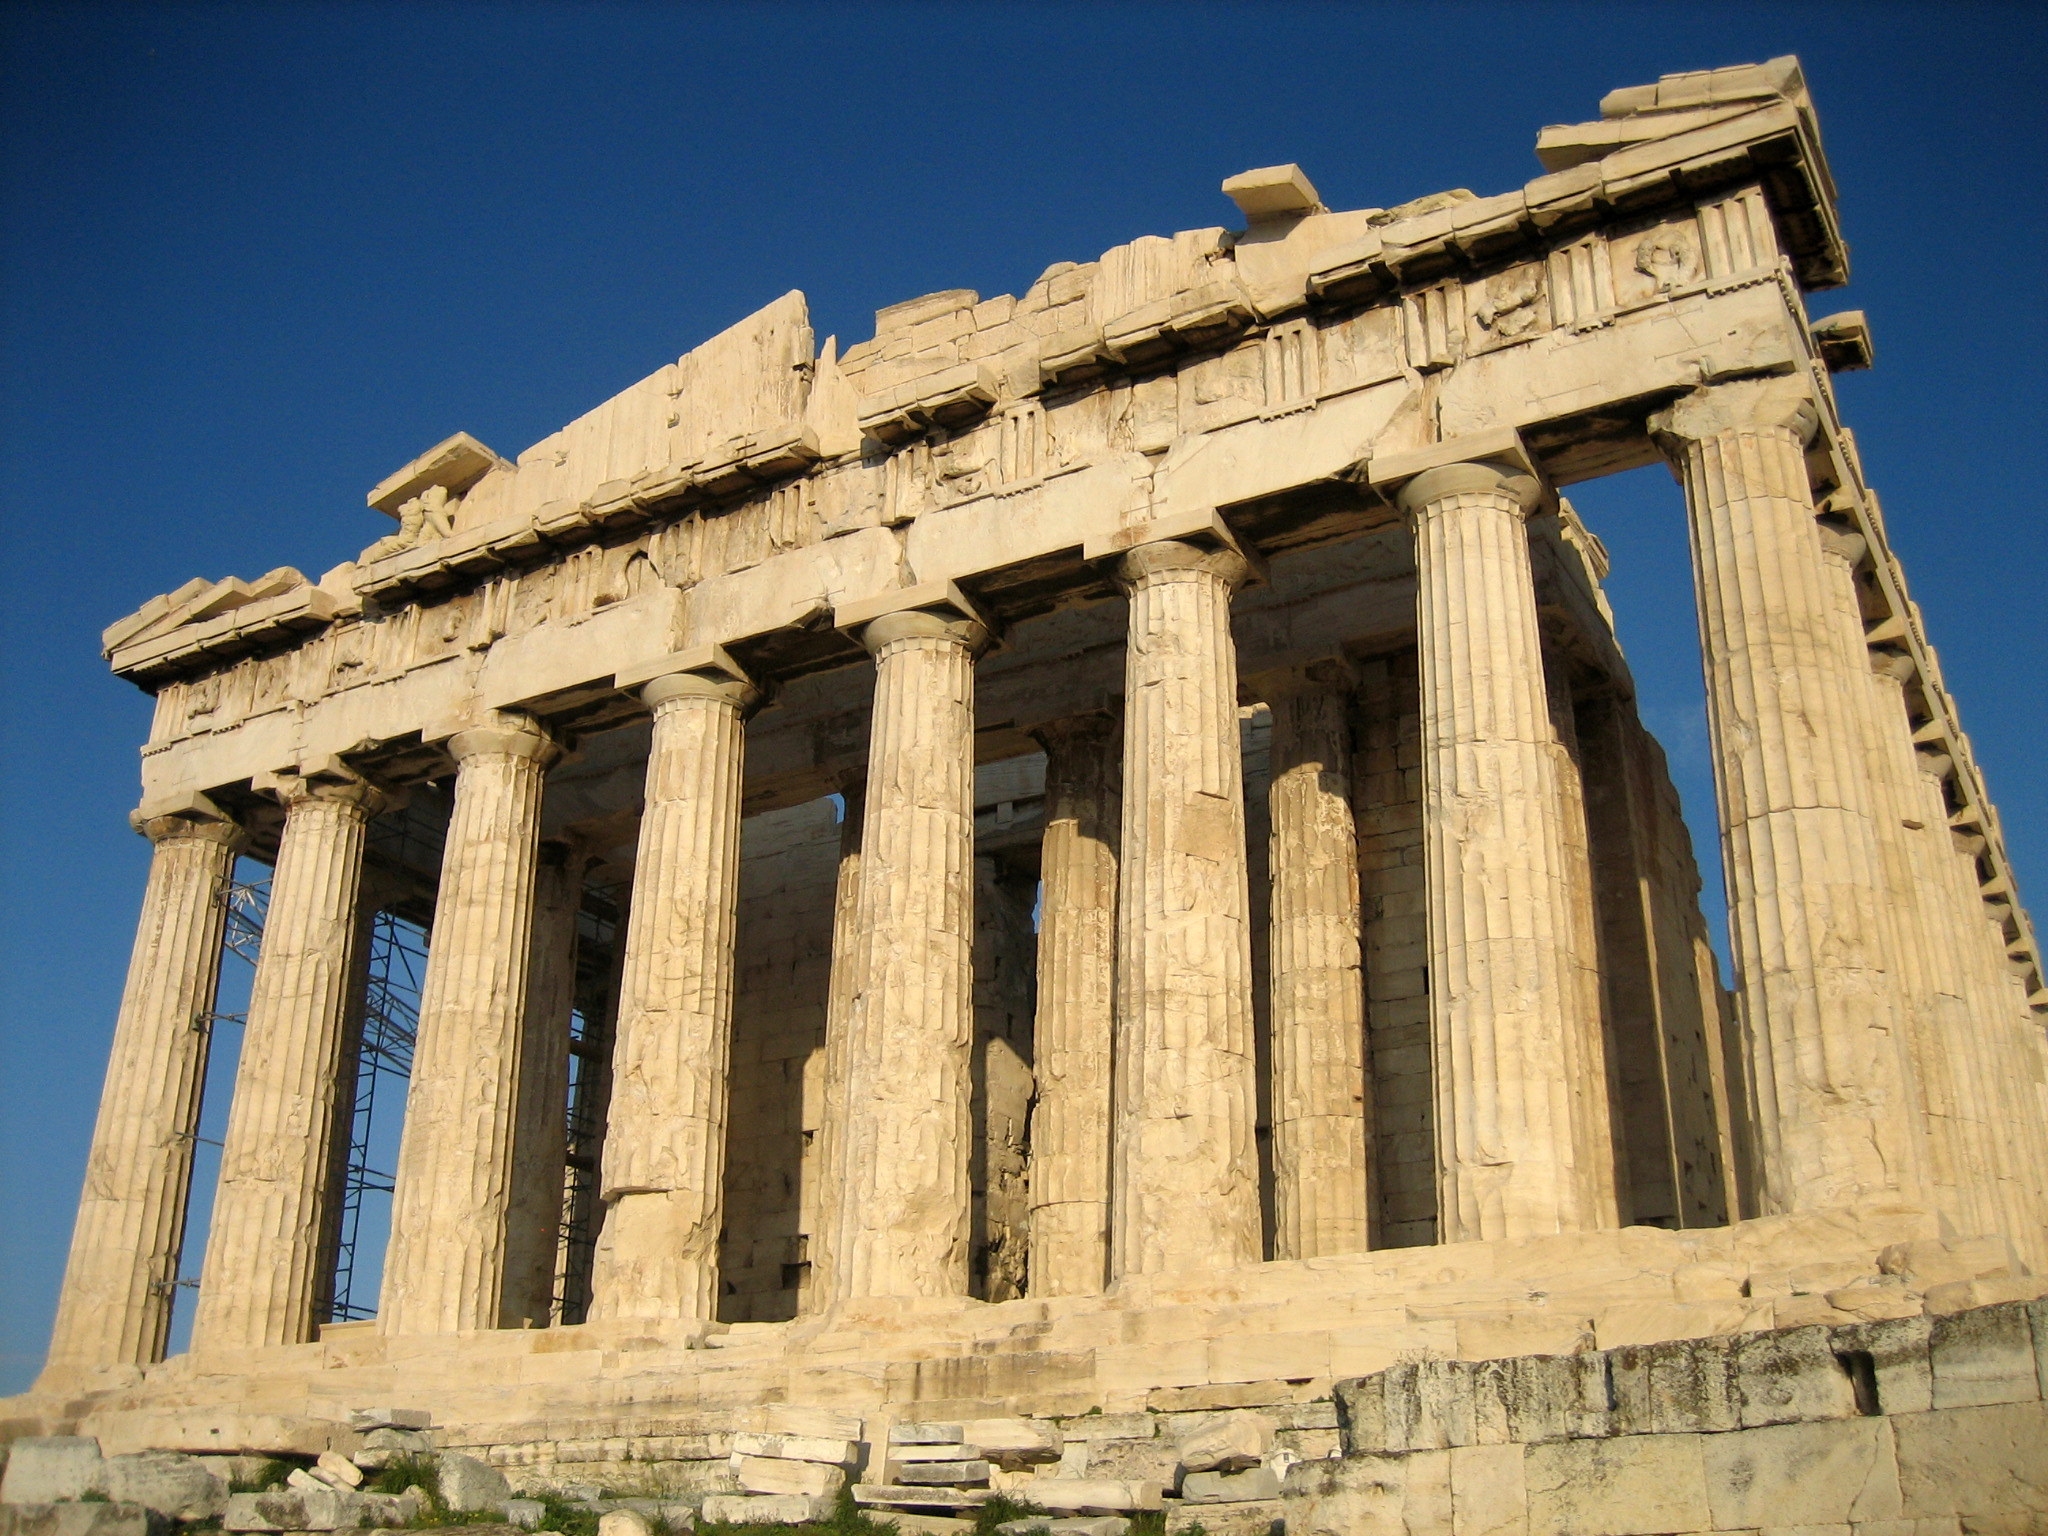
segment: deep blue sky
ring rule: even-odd
[[[1880,366],[1843,380],[1844,404],[1991,781],[2029,894],[2048,892],[2043,360],[2048,196],[2048,34],[2040,8],[1864,5],[687,7],[342,5],[0,10],[0,441],[4,902],[0,948],[0,1393],[26,1385],[43,1350],[147,859],[127,826],[149,701],[104,671],[100,628],[189,576],[327,569],[389,527],[362,505],[366,488],[431,443],[464,428],[509,455],[790,287],[807,292],[819,335],[867,336],[875,307],[942,287],[1018,293],[1045,267],[1145,234],[1231,221],[1217,182],[1247,166],[1299,160],[1333,207],[1383,206],[1451,186],[1498,193],[1532,178],[1537,127],[1595,117],[1602,93],[1673,71],[1800,53],[1815,93],[1854,251],[1855,285],[1814,305],[1869,311]],[[1676,488],[1655,469],[1573,493],[1617,558],[1611,589],[1651,723],[1671,748],[1696,829],[1711,822],[1690,590]]]

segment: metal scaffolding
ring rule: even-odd
[[[361,1043],[357,1061],[349,1139],[344,1166],[328,1321],[351,1321],[375,1316],[378,1300],[374,1294],[356,1295],[357,1252],[366,1201],[371,1196],[389,1197],[394,1188],[394,1171],[372,1165],[372,1139],[380,1088],[402,1095],[410,1074],[426,960],[427,936],[422,928],[389,911],[378,910],[372,921]]]

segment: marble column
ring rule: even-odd
[[[1564,845],[1565,823],[1525,522],[1539,495],[1536,481],[1514,464],[1456,463],[1430,468],[1403,485],[1396,500],[1415,528],[1422,705],[1424,823],[1442,1243],[1573,1231],[1596,1223],[1580,1158],[1581,994],[1573,949],[1573,894]]]
[[[989,632],[958,595],[850,622],[876,663],[858,913],[861,965],[848,1016],[844,1131],[836,1154],[841,1190],[831,1280],[837,1297],[965,1296],[969,1292],[971,1223],[972,957],[974,726],[974,661]]]
[[[1908,721],[1898,680],[1874,674],[1857,572],[1868,551],[1862,535],[1821,522],[1816,526],[1824,583],[1846,672],[1859,686],[1843,703],[1844,715],[1857,732],[1867,779],[1871,819],[1884,886],[1882,952],[1917,1091],[1913,1110],[1922,1142],[1927,1195],[1970,1232],[1990,1230],[1990,1206],[1975,1199],[1984,1187],[1975,1174],[1984,1153],[1996,1154],[1978,1131],[1980,1087],[1965,1035],[1955,1033],[1968,1011],[1942,977],[1922,873],[1915,868],[1913,806],[1919,795]]]
[[[385,1335],[430,1335],[496,1327],[505,1280],[506,1231],[534,913],[541,802],[546,771],[559,751],[543,725],[520,714],[499,714],[490,724],[456,734],[447,745],[458,766],[426,969],[397,1171],[378,1323]]]
[[[1887,895],[1857,708],[1867,697],[1866,667],[1844,654],[1803,453],[1818,421],[1802,381],[1768,379],[1701,388],[1652,419],[1651,428],[1686,485],[1730,912],[1730,937],[1757,1118],[1759,1207],[1766,1215],[1918,1192],[1923,1161],[1904,1019],[1884,952]]]
[[[865,963],[859,923],[860,870],[867,785],[865,772],[843,778],[838,789],[842,802],[826,1013],[809,1202],[811,1209],[806,1254],[810,1269],[800,1302],[805,1313],[821,1311],[837,1295],[833,1246],[839,1231],[844,1185],[839,1155],[845,1132],[848,1042],[852,1004]]]
[[[1038,1097],[1031,1120],[1029,1293],[1035,1297],[1100,1293],[1107,1280],[1121,741],[1119,718],[1098,713],[1055,721],[1031,732],[1047,755],[1034,1039]]]
[[[1368,1247],[1368,1151],[1371,1135],[1367,1090],[1358,844],[1352,808],[1350,710],[1352,681],[1342,663],[1329,661],[1261,681],[1272,718],[1270,808],[1271,832],[1270,1002],[1275,1259],[1294,1259],[1363,1251]]]
[[[96,1122],[45,1373],[53,1384],[98,1367],[147,1365],[163,1358],[184,1228],[193,1153],[218,979],[228,883],[243,833],[208,805],[189,814],[159,817],[137,824],[153,845],[150,868]]]
[[[1120,556],[1115,573],[1129,600],[1120,873],[1111,1274],[1115,1277],[1258,1264],[1262,1253],[1246,843],[1235,646],[1230,627],[1230,597],[1251,573],[1244,556],[1210,536],[1199,543],[1169,539],[1140,545]]]
[[[733,1006],[745,720],[761,693],[721,651],[693,667],[653,679],[640,691],[654,718],[613,1053],[613,1074],[602,1183],[606,1212],[595,1259],[590,1317],[714,1321],[717,1314],[719,1243],[724,1214],[725,1131]]]
[[[286,812],[245,1027],[192,1335],[194,1352],[307,1342],[316,1336],[329,1199],[334,1186],[337,1109],[353,1099],[353,1083],[343,1092],[344,1055],[361,958],[363,858],[369,822],[383,805],[381,792],[358,779],[291,776],[278,790]]]
[[[535,909],[524,1037],[522,1041],[512,1160],[512,1190],[508,1206],[505,1274],[499,1327],[547,1327],[553,1312],[565,1190],[569,1069],[584,861],[579,849],[565,840],[542,842],[536,869]]]
[[[1606,1014],[1582,753],[1567,660],[1552,649],[1547,655],[1544,669],[1553,744],[1550,749],[1557,790],[1560,841],[1569,896],[1567,943],[1572,958],[1575,987],[1570,1069],[1575,1090],[1573,1121],[1577,1137],[1573,1161],[1580,1176],[1581,1209],[1586,1226],[1609,1228],[1632,1224],[1623,1214],[1633,1210],[1633,1196],[1618,1149],[1625,1140],[1614,1111],[1622,1097],[1613,1024]]]

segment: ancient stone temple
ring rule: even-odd
[[[1595,122],[1543,129],[1526,187],[1336,212],[1292,164],[1230,177],[1237,225],[1146,237],[1048,270],[1020,297],[941,291],[880,310],[872,339],[820,345],[792,292],[512,458],[457,432],[369,492],[396,528],[326,575],[190,581],[106,631],[111,666],[157,699],[134,822],[154,851],[47,1370],[9,1422],[175,1449],[342,1449],[352,1407],[400,1400],[522,1482],[729,1491],[732,1439],[805,1407],[881,1424],[1010,1416],[1063,1427],[1032,1483],[1159,1475],[1137,1450],[1174,1414],[1264,1408],[1302,1461],[1545,1449],[1523,1419],[1417,1431],[1415,1372],[1488,1362],[1606,1360],[1605,1394],[1554,1436],[1674,1438],[1810,1420],[1901,1414],[1893,1324],[1935,1351],[1929,1417],[2018,1398],[1941,1399],[1943,1318],[1988,1302],[2025,1310],[2048,1263],[2047,989],[1990,802],[1830,380],[1873,359],[1860,314],[1810,318],[1807,296],[1848,278],[1834,187],[1798,64],[1786,59],[1613,92]],[[1684,487],[1734,958],[1725,986],[1700,916],[1700,871],[1602,594],[1608,558],[1568,500],[1576,482],[1661,461]],[[333,1320],[342,1151],[363,1030],[367,933],[381,911],[431,928],[375,1318]],[[165,1359],[231,867],[273,869],[188,1352]],[[1821,1409],[1692,1425],[1628,1416],[1629,1350],[1832,1335]],[[1292,1531],[1348,1528],[1314,1509],[1343,1490],[1285,1467]]]

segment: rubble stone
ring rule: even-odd
[[[1178,1455],[1179,1465],[1186,1473],[1238,1472],[1258,1465],[1274,1448],[1277,1426],[1268,1415],[1244,1410],[1228,1413],[1204,1422],[1181,1440]]]
[[[0,1536],[163,1536],[169,1526],[165,1517],[145,1506],[112,1502],[65,1502],[0,1503]]]
[[[138,1504],[176,1520],[193,1521],[212,1519],[224,1513],[229,1486],[196,1457],[175,1453],[138,1453],[108,1458],[104,1461],[105,1491],[112,1502]]]
[[[830,1518],[834,1505],[830,1498],[800,1493],[773,1495],[712,1495],[703,1504],[703,1517],[706,1521],[739,1524],[807,1524]]]
[[[0,1502],[15,1504],[40,1504],[79,1499],[107,1491],[106,1473],[99,1442],[91,1437],[24,1437],[11,1442],[3,1480],[0,1480]]]
[[[511,1495],[510,1483],[502,1473],[477,1458],[459,1452],[443,1451],[435,1457],[441,1503],[449,1511],[500,1511]]]

